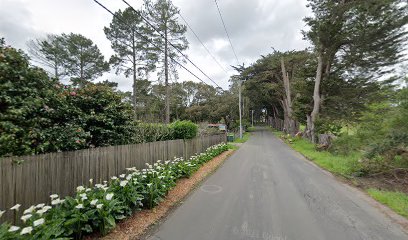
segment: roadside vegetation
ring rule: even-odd
[[[378,201],[388,206],[396,212],[401,215],[407,218],[408,218],[408,195],[404,193],[400,192],[382,191],[383,190],[371,189],[366,190],[369,194],[371,196]]]
[[[282,132],[281,137],[294,148],[323,168],[357,182],[359,186],[365,189],[378,189],[376,196],[385,195],[389,191],[408,195],[408,77],[404,70],[406,61],[403,53],[407,46],[408,3],[401,0],[391,1],[378,0],[370,1],[346,1],[308,0],[308,6],[313,14],[303,19],[308,28],[302,31],[304,38],[310,42],[312,48],[303,50],[281,51],[274,50],[270,53],[262,56],[248,67],[241,66],[236,68],[240,73],[237,79],[246,79],[243,84],[243,94],[251,99],[251,109],[259,109],[254,112],[256,119],[268,122],[273,128]],[[398,195],[387,194],[388,199]]]
[[[141,209],[152,209],[161,202],[166,195],[175,185],[177,180],[181,178],[188,178],[204,164],[228,149],[226,144],[222,143],[208,148],[205,152],[192,157],[187,160],[176,158],[170,161],[158,162],[153,165],[147,164],[147,168],[140,171],[135,168],[128,168],[126,173],[119,176],[115,176],[101,184],[93,184],[93,179],[89,180],[89,186],[78,186],[76,196],[62,198],[54,194],[50,196],[51,205],[39,204],[24,210],[20,210],[20,205],[13,206],[9,211],[23,211],[24,215],[20,218],[22,222],[19,226],[13,226],[7,223],[0,225],[0,240],[46,239],[81,239],[94,232],[99,232],[104,235],[114,228],[117,222]],[[0,216],[5,213],[1,211]]]
[[[242,138],[239,138],[239,134],[236,139],[234,139],[233,143],[245,143],[249,138],[251,134],[250,132],[247,132],[243,133],[243,134]]]

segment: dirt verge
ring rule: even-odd
[[[116,228],[109,234],[103,237],[99,236],[95,236],[87,239],[117,240],[136,240],[141,238],[147,231],[151,227],[160,220],[167,216],[168,213],[176,207],[182,200],[186,198],[191,191],[209,175],[215,171],[235,150],[228,150],[205,164],[189,178],[179,179],[176,185],[168,194],[164,200],[159,205],[152,209],[139,211],[135,213],[131,216],[118,224]]]

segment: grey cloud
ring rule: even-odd
[[[41,33],[35,30],[31,25],[31,14],[22,2],[18,1],[2,0],[0,4],[0,37],[4,37],[7,43],[12,45],[18,48],[25,48],[28,40],[41,34]]]

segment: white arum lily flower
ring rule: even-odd
[[[21,204],[18,204],[14,205],[14,206],[10,208],[10,210],[14,210],[18,211],[21,206]]]
[[[39,209],[44,207],[46,205],[43,203],[36,205],[36,208]]]
[[[130,174],[126,176],[126,180],[130,180],[132,178],[132,174],[131,176]]]
[[[48,206],[44,206],[43,208],[37,211],[37,212],[40,216],[45,213],[50,209],[53,207]]]
[[[152,185],[152,183],[148,183],[147,186],[148,187],[150,188]]]
[[[51,201],[51,205],[57,205],[61,203],[61,201],[58,197],[57,199],[55,199]]]
[[[20,234],[22,235],[29,234],[32,232],[33,228],[31,227],[27,227],[23,228]]]
[[[86,189],[82,186],[79,186],[76,188],[77,192],[81,192],[85,190]]]
[[[6,211],[5,210],[1,211],[0,209],[0,219],[2,216]]]
[[[114,194],[112,193],[110,193],[106,195],[106,200],[110,201],[113,197]]]
[[[31,215],[33,214],[26,214],[28,215],[24,215],[20,218],[24,223],[33,216]]]
[[[93,178],[89,179],[90,184],[94,183],[93,182],[93,179],[91,179]]]
[[[82,194],[80,194],[80,196],[82,200],[83,201],[88,199],[87,195],[84,193]]]
[[[104,186],[101,184],[95,184],[95,187],[98,188],[102,188]]]
[[[101,209],[103,206],[103,204],[100,204],[96,205],[97,210],[98,209]]]
[[[118,177],[123,178],[127,177],[126,176],[125,174],[122,174]]]
[[[96,198],[95,200],[93,200],[89,203],[94,206],[97,204],[98,200]]]
[[[84,191],[86,192],[90,192],[91,190],[91,188],[88,188]]]
[[[83,204],[79,204],[74,208],[79,209],[83,209],[84,208]]]
[[[60,197],[56,194],[52,194],[51,196],[50,194],[50,197],[52,200],[57,198]]]
[[[118,177],[114,176],[110,178],[113,180],[116,180],[117,178]]]
[[[33,224],[34,227],[44,224],[45,220],[44,218],[40,218],[40,219],[34,221]]]
[[[43,210],[47,211],[51,209],[53,207],[49,206],[45,206],[44,205]]]
[[[35,210],[35,206],[31,206],[31,207],[25,210],[24,210],[23,214],[26,214],[31,213]]]
[[[121,187],[125,187],[127,185],[128,181],[126,180],[122,181],[121,180],[120,185]]]
[[[8,232],[14,232],[20,229],[20,227],[16,226],[10,226],[10,229],[9,227]]]

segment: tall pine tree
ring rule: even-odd
[[[69,33],[71,34],[62,34],[62,36],[66,53],[66,57],[64,60],[63,65],[74,84],[78,85],[82,85],[89,81],[94,80],[99,77],[105,72],[109,71],[109,63],[105,61],[103,56],[96,44],[94,44],[92,40],[87,38],[80,34]]]
[[[115,52],[110,61],[116,69],[116,74],[124,73],[126,77],[132,76],[133,80],[133,92],[132,101],[135,113],[137,110],[137,82],[138,78],[148,78],[148,72],[153,71],[157,60],[157,56],[149,41],[152,37],[152,30],[146,27],[141,17],[140,18],[141,12],[137,12],[130,8],[128,8],[123,11],[120,10],[116,12],[109,26],[104,28],[104,31],[107,37],[111,42],[111,46]],[[139,34],[143,34],[143,38]]]
[[[176,79],[177,75],[175,66],[176,64],[172,59],[179,61],[183,61],[181,54],[176,49],[180,51],[185,51],[188,47],[188,42],[185,36],[187,30],[186,26],[179,23],[177,17],[179,10],[176,6],[174,6],[171,0],[157,0],[154,2],[150,2],[149,0],[145,0],[145,7],[148,19],[160,33],[154,37],[154,42],[165,51],[156,50],[159,55],[159,63],[161,68],[160,75],[164,77],[164,82],[166,91],[165,106],[165,122],[170,123],[170,84],[169,86],[170,70],[174,75]],[[173,46],[168,43],[171,42]]]

